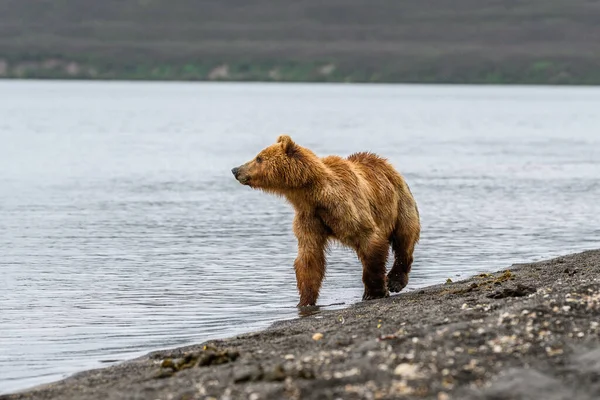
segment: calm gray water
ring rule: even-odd
[[[370,150],[388,157],[407,178],[421,210],[423,231],[408,289],[506,267],[511,263],[529,261],[600,246],[600,88],[562,88],[243,84],[34,82],[3,81],[0,90],[0,392],[9,392],[57,379],[81,370],[104,366],[160,348],[187,344],[261,328],[273,321],[297,316],[295,279],[292,266],[297,246],[291,230],[292,210],[283,200],[238,185],[229,171],[285,133],[322,155]],[[357,303],[362,295],[361,268],[353,253],[336,247],[329,257],[328,275],[319,303]]]

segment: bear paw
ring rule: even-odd
[[[387,285],[389,290],[393,293],[399,292],[406,286],[408,282],[408,278],[407,274],[404,273],[396,276],[388,276]]]
[[[376,291],[365,291],[362,298],[363,301],[367,300],[371,300],[389,297],[390,293],[387,289],[384,291],[380,291],[382,290]]]

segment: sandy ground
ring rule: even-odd
[[[453,399],[600,399],[600,249],[535,263],[514,265],[504,271],[476,276],[464,281],[443,284],[381,300],[362,302],[341,310],[308,312],[306,317],[275,324],[265,331],[173,350],[153,352],[141,358],[103,369],[87,371],[64,380],[16,394],[0,396],[0,400],[15,399],[290,399],[381,399],[404,398]]]

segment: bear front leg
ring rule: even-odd
[[[296,275],[297,285],[300,295],[300,300],[297,307],[314,306],[318,298],[321,285],[325,275],[325,261],[324,252],[316,250],[300,251],[294,265]]]
[[[326,263],[325,253],[327,237],[319,221],[311,218],[305,218],[297,217],[294,223],[294,229],[298,242],[298,254],[294,264],[298,289],[300,296],[300,300],[297,306],[300,307],[316,305],[321,285],[325,275]]]
[[[362,299],[367,300],[381,298],[389,296],[386,280],[386,265],[389,247],[387,240],[378,238],[373,238],[357,250],[358,255],[363,265],[363,277],[364,291]]]

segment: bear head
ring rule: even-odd
[[[280,135],[275,143],[262,150],[251,160],[238,167],[232,168],[232,173],[240,183],[249,187],[275,193],[284,193],[289,190],[302,188],[310,183],[314,177],[314,165],[320,161],[311,151],[297,144],[287,135]]]

